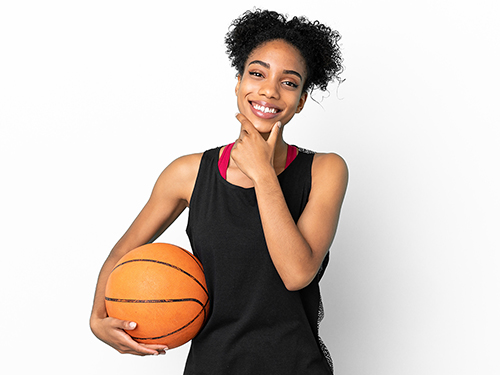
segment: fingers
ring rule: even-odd
[[[168,350],[168,347],[164,345],[142,344],[130,339],[129,346],[122,354],[132,354],[141,356],[154,355],[152,356],[162,355],[166,354],[166,350]]]
[[[160,355],[164,355],[169,348],[165,345],[144,344],[143,344],[139,344],[145,348],[155,350]]]
[[[241,128],[239,137],[238,141],[242,141],[244,137],[248,135],[253,133],[258,132],[255,128],[253,124],[242,114],[241,113],[237,113],[236,117],[240,123],[241,124]]]
[[[246,137],[249,136],[261,135],[260,133],[250,120],[248,120],[242,113],[237,113],[236,117],[241,124],[240,134],[234,145],[234,149],[238,148],[238,144],[243,143]],[[265,142],[270,146],[272,151],[274,152],[277,143],[280,136],[280,132],[282,125],[281,121],[277,121],[273,126],[267,138],[268,139],[264,138]],[[256,139],[261,139],[261,137],[257,137]]]
[[[247,117],[240,113],[237,113],[236,116],[241,125],[240,135],[238,140],[241,141],[243,140],[245,136],[252,134],[260,134],[251,121]],[[281,128],[281,122],[277,121],[272,128],[270,136],[273,136],[271,145],[275,145],[278,138],[279,132]]]
[[[269,137],[267,141],[273,148],[273,151],[276,145],[277,141],[279,137],[279,133],[281,128],[281,122],[279,121],[275,123],[272,129]]]
[[[139,343],[133,340],[129,335],[125,335],[129,337],[125,338],[125,336],[120,346],[117,350],[122,354],[131,354],[141,356],[146,356],[151,355],[156,356],[165,354],[168,347],[164,345],[159,345],[145,344]]]
[[[121,320],[113,318],[109,318],[111,327],[114,329],[114,343],[113,347],[122,354],[131,354],[140,356],[165,354],[165,351],[169,348],[165,345],[143,344],[135,341],[127,332],[133,331],[138,325],[134,322]]]
[[[254,126],[247,118],[247,117],[240,113],[238,113],[237,112],[236,117],[241,124],[242,125],[242,129],[244,129],[249,133],[255,131],[257,131]]]

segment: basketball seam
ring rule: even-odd
[[[202,302],[197,299],[192,298],[176,299],[152,299],[150,300],[132,299],[115,298],[109,297],[105,297],[105,300],[110,302],[125,303],[143,303],[147,304],[148,303],[152,304],[156,303],[189,302],[195,302],[203,306]]]
[[[153,246],[162,245],[167,245],[175,247],[179,250],[183,251],[185,253],[191,257],[196,263],[199,267],[202,272],[204,272],[203,266],[202,265],[200,261],[190,252],[185,249],[182,248],[174,245],[162,243],[149,243],[148,245],[155,245]],[[141,247],[147,246],[145,245],[144,246]],[[141,248],[140,246],[139,248]]]
[[[196,263],[199,267],[202,272],[204,272],[204,270],[202,266],[200,261],[192,254],[186,250],[183,249],[184,252],[185,250],[185,253],[189,255]]]
[[[172,268],[185,274],[191,278],[203,289],[207,296],[208,296],[208,291],[198,279],[181,268],[172,264],[152,259],[134,259],[126,261],[125,261],[115,266],[113,270],[111,271],[113,272],[119,267],[129,263],[138,262],[142,262],[140,261],[155,263],[167,266]]]
[[[197,299],[190,298],[180,299],[160,299],[144,300],[132,299],[114,298],[105,296],[105,300],[109,302],[122,303],[160,303],[164,303],[187,302],[196,302],[201,306],[204,313],[204,322],[206,322],[207,317],[207,313],[206,309],[210,300],[208,298],[204,304]]]
[[[203,310],[205,317],[206,317],[205,305],[204,307],[202,304],[202,308],[198,314],[192,320],[182,327],[165,335],[154,337],[140,337],[130,336],[135,340],[156,340],[164,338],[174,334],[181,331],[189,326],[196,321],[196,320],[200,315]]]

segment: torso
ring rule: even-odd
[[[269,256],[262,230],[254,189],[234,185],[231,181],[224,180],[216,168],[217,158],[212,150],[201,166],[189,215],[188,231],[193,251],[204,265],[211,302],[211,316],[205,327],[192,344],[186,374],[216,373],[221,374],[229,373],[248,374],[262,373],[289,374],[295,371],[300,373],[331,374],[316,338],[319,300],[318,278],[303,290],[296,292],[286,290]],[[293,218],[297,221],[307,202],[311,184],[310,177],[311,166],[314,155],[301,155],[279,178]]]

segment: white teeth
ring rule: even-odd
[[[275,108],[271,108],[263,106],[257,104],[253,104],[253,107],[258,110],[264,113],[277,113],[277,110]]]

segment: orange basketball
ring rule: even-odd
[[[105,294],[105,302],[108,315],[115,318],[137,322],[137,328],[128,332],[135,341],[142,343],[159,344],[174,348],[184,344],[195,337],[207,319],[209,304],[207,288],[201,263],[189,252],[179,247],[163,243],[152,243],[134,249],[120,259],[108,278]]]

